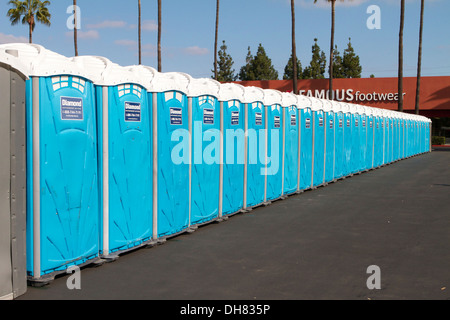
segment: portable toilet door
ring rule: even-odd
[[[221,217],[239,212],[243,206],[244,178],[244,144],[245,140],[244,123],[244,116],[243,99],[244,89],[241,85],[230,83],[221,84],[219,98],[221,114],[221,134],[222,132],[221,162],[220,185],[221,189],[219,195],[219,217]]]
[[[374,129],[373,112],[373,108],[367,107],[365,107],[366,120],[367,142],[366,146],[365,165],[366,170],[370,170],[374,168]]]
[[[283,160],[283,195],[287,195],[297,192],[298,187],[299,143],[299,120],[297,103],[297,99],[295,95],[291,93],[282,93],[283,123],[284,149]]]
[[[193,150],[191,159],[192,163],[191,172],[191,202],[190,225],[193,226],[205,223],[217,219],[219,212],[220,155],[220,104],[218,100],[220,87],[220,83],[211,79],[204,78],[202,79],[191,79],[188,89],[188,96],[190,107],[192,114],[192,127],[193,129],[191,141]]]
[[[265,119],[266,123],[265,127],[267,128],[266,136],[267,141],[266,145],[265,170],[265,195],[264,202],[271,201],[278,199],[282,196],[283,186],[283,159],[285,143],[284,142],[284,134],[285,120],[281,104],[282,100],[282,96],[280,91],[271,89],[264,89],[264,102],[266,117]]]
[[[167,73],[158,73],[152,80],[148,91],[149,101],[152,101],[153,137],[153,224],[155,240],[162,239],[187,231],[189,227],[190,191],[191,139],[191,129],[187,93],[187,88],[191,77],[183,73],[169,72]]]
[[[374,140],[374,166],[377,168],[381,166],[382,166],[383,162],[384,146],[384,139],[383,130],[382,123],[383,125],[382,113],[380,109],[375,109],[374,112],[375,135]]]
[[[350,173],[352,175],[358,173],[360,170],[360,147],[361,149],[360,140],[360,136],[361,120],[360,115],[358,112],[357,105],[353,104],[350,104],[352,120],[351,126],[352,128],[352,132],[351,136],[352,144],[351,156]]]
[[[304,102],[299,106],[301,114],[300,129],[301,146],[300,147],[300,159],[299,190],[303,191],[311,188],[312,186],[311,182],[312,178],[312,163],[313,141],[313,129],[312,125],[313,121],[312,117],[313,117],[311,106],[312,102],[310,97],[306,98],[305,96]]]
[[[324,100],[324,121],[325,141],[324,150],[325,154],[324,173],[324,183],[332,182],[334,178],[334,156],[335,134],[335,130],[334,107],[334,101],[330,100]]]
[[[27,276],[26,259],[27,255],[26,244],[27,185],[26,166],[27,162],[26,143],[26,83],[29,73],[26,67],[22,65],[15,56],[14,50],[5,50],[0,48],[0,106],[2,113],[0,120],[0,134],[3,138],[0,141],[0,189],[0,300],[12,300],[26,293],[27,289]]]
[[[392,147],[392,141],[391,118],[390,113],[389,111],[385,111],[385,163],[387,164],[391,163]]]
[[[324,150],[325,140],[325,123],[323,105],[323,100],[312,98],[313,104],[312,102],[313,122],[313,149],[312,180],[312,184],[313,188],[319,186],[323,185],[324,181],[324,176],[325,154]]]
[[[344,176],[350,176],[352,173],[352,157],[353,123],[353,116],[350,104],[345,104],[344,123],[344,148],[345,152],[344,165]]]
[[[253,207],[263,204],[265,195],[265,163],[266,151],[265,147],[266,143],[265,108],[263,103],[264,99],[264,90],[256,87],[245,87],[244,99],[245,107],[245,130],[246,134],[245,145],[245,156],[244,195],[244,210],[249,210]]]
[[[364,106],[358,105],[357,107],[359,116],[360,118],[360,128],[359,132],[360,136],[360,154],[359,171],[364,172],[362,171],[367,171],[368,169],[366,165],[367,143],[367,118],[365,108]]]
[[[404,139],[405,135],[404,130],[404,116],[403,114],[399,114],[399,159],[404,159]]]
[[[33,44],[17,44],[8,49],[17,50],[19,60],[30,70],[30,79],[26,82],[27,92],[27,193],[27,272],[31,283],[50,282],[57,273],[63,272],[72,265],[83,265],[99,259],[99,215],[97,141],[97,123],[94,86],[92,80],[86,77],[86,72],[70,59]]]
[[[399,125],[399,117],[397,111],[394,115],[394,137],[393,146],[394,150],[393,155],[393,159],[394,161],[398,161],[399,159],[400,145],[399,140],[400,142]]]
[[[336,180],[342,178],[344,175],[344,160],[345,156],[344,143],[344,123],[343,102],[335,102],[335,112],[334,110],[335,117],[334,124],[335,128],[334,137],[335,144],[334,149],[334,179]]]
[[[103,143],[99,143],[99,156],[102,169],[101,177],[103,182],[101,190],[102,198],[103,225],[102,232],[102,258],[113,259],[120,253],[145,245],[153,240],[153,210],[152,205],[153,189],[153,171],[151,102],[148,101],[147,84],[149,74],[145,73],[147,77],[142,76],[147,69],[140,67],[124,67],[114,64],[107,64],[102,74],[102,79],[95,84],[100,88],[97,95],[99,137]]]

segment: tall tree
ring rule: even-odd
[[[417,76],[416,92],[415,107],[415,114],[419,114],[420,91],[421,66],[422,52],[422,42],[423,28],[424,6],[424,0],[421,0],[420,24],[419,31],[419,40],[418,55]]]
[[[255,56],[252,56],[249,46],[248,51],[246,58],[246,64],[240,68],[239,78],[244,81],[249,80],[278,80],[278,73],[272,64],[271,59],[267,55],[264,48],[263,48],[262,44],[259,44],[257,52]]]
[[[333,64],[334,58],[333,60],[334,49],[334,45],[335,23],[335,6],[336,0],[325,0],[331,4],[331,28],[330,47],[329,68],[329,96],[332,101],[334,99],[333,84]],[[319,0],[314,0],[314,4],[315,3]]]
[[[251,80],[255,80],[255,77],[252,68],[253,58],[250,47],[248,47],[248,51],[246,57],[246,61],[245,65],[241,67],[239,74],[239,79],[243,81]]]
[[[141,0],[138,0],[138,58],[139,64],[140,66],[142,62],[141,57],[142,59],[141,39]]]
[[[297,83],[298,75],[298,64],[293,62],[295,61],[297,62],[296,50],[295,33],[295,1],[291,0],[291,5],[292,35],[292,51],[291,55],[292,69],[293,93],[296,94],[298,93],[298,87]],[[285,72],[286,74],[286,70],[285,68]]]
[[[10,19],[11,24],[14,25],[18,24],[21,19],[21,24],[28,24],[29,28],[29,43],[32,43],[32,34],[36,25],[36,21],[48,26],[52,25],[50,21],[51,17],[48,7],[50,5],[50,1],[28,0],[23,1],[15,0],[11,0],[7,3],[13,7],[8,10],[7,15]]]
[[[162,69],[161,62],[161,0],[158,0],[158,46],[157,50],[158,54],[158,70],[160,73]]]
[[[321,79],[325,78],[326,64],[326,57],[324,52],[320,48],[317,42],[318,40],[316,37],[314,40],[314,44],[312,47],[312,57],[310,63],[310,65],[303,70],[303,79]]]
[[[74,24],[74,44],[75,56],[78,56],[78,50],[77,33],[78,16],[77,9],[77,1],[75,0],[73,0],[74,16],[75,17]]]
[[[212,70],[213,72],[212,78],[216,79],[217,81],[224,82],[228,82],[235,81],[237,78],[235,71],[232,67],[234,63],[232,58],[227,52],[227,47],[224,40],[218,52],[219,58],[217,64],[216,70]]]
[[[217,52],[218,34],[219,16],[219,4],[220,0],[217,0],[216,5],[216,14],[215,31],[215,35],[214,54],[214,79],[217,80],[218,80],[217,61]]]
[[[345,78],[344,68],[343,63],[343,58],[337,48],[337,45],[335,45],[335,48],[333,52],[333,78]]]
[[[351,38],[349,38],[348,46],[347,47],[344,51],[342,64],[344,77],[347,78],[360,78],[361,76],[362,68],[360,64],[360,61],[359,56],[356,55],[353,48],[351,44]]]
[[[399,53],[398,62],[398,111],[403,112],[403,38],[404,20],[405,0],[401,0],[400,19],[399,43],[399,50],[398,55]]]
[[[259,44],[257,52],[253,59],[252,68],[256,78],[255,80],[278,80],[278,73],[272,64],[271,59],[267,55],[264,48],[263,48],[262,44]]]
[[[292,55],[291,55],[284,69],[283,79],[286,80],[293,80],[294,78],[301,79],[303,78],[302,73],[302,66],[300,61],[297,57],[296,61],[298,62],[294,65],[293,61],[293,59]],[[297,77],[294,77],[296,71]],[[295,70],[294,72],[294,67],[295,66]]]

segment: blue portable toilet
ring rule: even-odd
[[[245,155],[244,194],[243,192],[244,201],[243,210],[247,211],[264,203],[265,193],[265,180],[266,134],[265,119],[266,117],[264,103],[264,91],[260,88],[250,86],[245,88],[244,96],[245,110],[245,130],[246,134],[245,141]]]
[[[389,164],[391,162],[392,148],[392,142],[391,119],[391,115],[389,110],[384,110],[384,114],[385,134],[385,161],[384,159],[385,164]]]
[[[334,180],[334,167],[335,133],[335,115],[334,117],[335,109],[335,101],[331,100],[324,100],[324,111],[325,139],[325,146],[324,150],[325,154],[324,175],[324,183],[328,183]]]
[[[297,192],[298,186],[299,149],[299,112],[297,104],[298,102],[297,96],[291,93],[283,92],[282,94],[283,122],[283,139],[284,143],[283,148],[284,149],[283,156],[283,195],[288,195]]]
[[[366,161],[367,149],[367,118],[366,111],[365,107],[361,105],[357,105],[357,109],[360,120],[359,136],[360,140],[360,154],[359,165],[358,167],[360,172],[363,172],[368,170]]]
[[[264,104],[266,117],[265,118],[267,131],[266,134],[266,154],[264,163],[266,164],[265,169],[265,193],[264,202],[271,201],[281,198],[283,189],[283,165],[284,143],[284,138],[283,129],[285,125],[284,122],[285,120],[281,104],[282,100],[282,95],[280,91],[271,89],[264,89]]]
[[[312,186],[312,163],[313,141],[313,126],[312,128],[313,121],[312,117],[313,117],[311,106],[312,106],[312,102],[310,97],[301,96],[303,97],[298,105],[300,117],[300,153],[299,187],[299,191],[309,190]]]
[[[399,159],[404,159],[404,148],[405,130],[405,118],[403,113],[400,113],[399,116]]]
[[[345,158],[344,139],[344,127],[345,123],[343,109],[345,103],[333,101],[335,118],[334,121],[335,122],[334,141],[334,180],[341,179],[344,175],[344,162]]]
[[[394,112],[393,121],[394,126],[393,145],[393,161],[398,161],[399,159],[400,146],[399,139],[400,139],[399,134],[399,112]]]
[[[192,155],[191,159],[192,163],[191,168],[191,202],[190,225],[193,226],[209,222],[217,218],[219,214],[220,153],[220,104],[218,99],[220,88],[220,83],[212,79],[206,78],[200,79],[191,79],[188,88],[188,97],[189,105],[192,115]]]
[[[367,138],[365,162],[366,162],[365,166],[366,170],[370,170],[374,168],[374,138],[375,128],[373,114],[373,108],[369,107],[365,107],[366,121],[366,126]]]
[[[153,240],[152,185],[152,175],[153,171],[152,162],[152,136],[151,105],[148,100],[147,89],[148,85],[156,73],[154,68],[150,74],[145,72],[150,69],[139,66],[122,67],[102,57],[78,56],[73,59],[82,64],[91,72],[100,73],[101,77],[95,81],[96,90],[99,145],[98,149],[100,169],[99,176],[102,182],[99,186],[102,200],[100,206],[102,214],[101,243],[101,252],[102,258],[113,259],[120,253],[142,246]]]
[[[244,178],[244,149],[245,137],[244,126],[245,118],[243,101],[244,95],[244,87],[238,84],[230,83],[221,84],[219,95],[222,140],[221,155],[220,187],[219,200],[219,217],[221,217],[239,212],[243,206]]]
[[[86,70],[70,59],[34,44],[10,44],[2,46],[7,50],[15,50],[19,61],[29,70],[29,78],[26,82],[27,166],[27,272],[30,283],[46,282],[51,281],[57,273],[63,272],[71,266],[92,263],[99,259],[99,229],[100,225],[98,187],[97,148],[97,126],[95,96],[93,80],[87,77]]]
[[[155,240],[167,238],[186,231],[189,227],[190,193],[191,137],[191,129],[187,95],[188,87],[191,78],[188,74],[174,72],[157,73],[152,80],[148,91],[149,99],[152,103],[153,153],[153,232]]]
[[[384,146],[383,148],[384,141],[382,123],[382,113],[381,109],[377,108],[376,107],[373,111],[374,127],[374,167],[376,168],[380,167],[383,163],[383,162]]]
[[[323,99],[311,98],[312,102],[313,132],[313,144],[312,179],[312,184],[313,188],[323,185],[324,181],[325,151],[325,123],[323,101]]]
[[[344,138],[344,157],[343,176],[345,177],[349,176],[352,172],[351,162],[352,160],[352,124],[353,120],[352,115],[350,104],[345,103],[343,108],[344,120],[344,130],[343,134]]]
[[[351,118],[351,153],[350,174],[352,175],[358,173],[360,170],[360,147],[361,149],[360,142],[360,126],[361,128],[360,120],[360,116],[358,112],[357,104],[349,104],[350,108]]]

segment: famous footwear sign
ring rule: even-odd
[[[362,92],[358,90],[352,89],[341,89],[337,90],[333,90],[335,99],[339,101],[343,101],[357,103],[363,102],[378,101],[384,102],[389,101],[398,101],[398,93],[396,92],[383,93],[375,92]],[[309,97],[313,97],[321,99],[329,99],[329,92],[325,89],[319,90],[299,90],[299,94],[304,95]],[[403,96],[407,95],[403,92]]]
[[[335,99],[342,102],[352,103],[393,110],[397,110],[398,106],[398,79],[394,77],[392,78],[359,78],[337,79],[333,79],[333,91]],[[441,76],[439,77],[422,77],[420,91],[420,113],[430,117],[435,116],[443,117],[450,116],[450,76]],[[299,94],[307,96],[325,99],[329,97],[328,96],[329,79],[300,79],[298,83]],[[254,86],[266,89],[273,89],[285,92],[292,92],[292,80],[262,80],[260,81],[241,81],[236,83],[246,86]],[[415,105],[416,81],[416,77],[403,77],[403,102],[404,110],[410,112],[414,111]]]

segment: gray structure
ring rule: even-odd
[[[14,57],[14,52],[0,51],[0,108],[1,112],[0,123],[0,244],[0,299],[13,299],[25,293],[27,289],[26,266],[26,131],[25,114],[26,72],[19,66]]]

